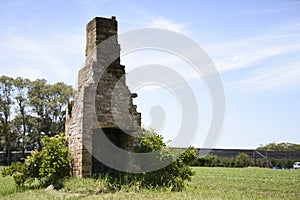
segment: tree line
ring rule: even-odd
[[[257,150],[262,151],[281,151],[296,152],[300,152],[300,144],[296,144],[287,142],[284,142],[280,143],[270,143],[264,146],[258,147]]]
[[[7,165],[11,165],[11,155],[12,151],[22,151],[23,158],[25,155],[25,150],[29,151],[35,149],[41,149],[41,141],[44,136],[48,136],[50,137],[65,131],[64,130],[66,115],[66,105],[74,93],[73,88],[66,84],[61,82],[50,84],[44,79],[37,79],[33,81],[25,78],[19,77],[15,79],[7,76],[1,76],[0,79],[0,151],[5,151]]]
[[[293,167],[293,164],[299,159],[283,158],[274,158],[266,159],[261,157],[255,159],[246,154],[241,152],[242,153],[240,153],[234,157],[223,157],[215,155],[207,155],[199,158],[192,163],[192,166],[196,166],[215,167],[227,167],[231,168],[238,167],[259,167],[268,168],[272,167],[287,168],[289,169]]]

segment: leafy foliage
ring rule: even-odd
[[[274,143],[270,143],[264,146],[257,148],[257,150],[262,151],[296,151],[300,152],[300,144],[288,143],[289,142],[285,142],[281,143],[277,143],[279,144]]]
[[[37,79],[31,83],[28,92],[29,103],[32,113],[36,116],[34,121],[35,131],[37,132],[37,136],[35,141],[38,148],[41,149],[40,141],[44,134],[51,137],[64,131],[65,118],[66,110],[66,105],[69,99],[72,95],[73,91],[72,87],[67,85],[63,83],[56,83],[53,85],[47,84],[46,80],[42,79]]]
[[[238,155],[234,158],[229,158],[219,157],[215,155],[207,155],[203,157],[199,158],[198,163],[194,163],[193,167],[194,166],[198,166],[215,167],[232,167],[230,168],[237,167],[245,167],[250,166],[257,167],[268,168],[272,166],[277,166],[280,168],[292,168],[294,163],[298,161],[297,159],[292,159],[286,158],[278,159],[272,158],[268,160],[264,158],[256,158],[255,160],[243,153],[243,154]]]
[[[38,180],[40,184],[46,186],[50,184],[61,184],[61,180],[70,175],[71,167],[70,165],[71,161],[69,150],[66,146],[66,139],[62,136],[50,137],[45,136],[42,140],[43,149],[40,151],[34,150],[31,156],[27,157],[24,163],[15,163],[10,167],[7,168],[1,173],[5,176],[12,175],[17,185],[31,184],[34,180]],[[185,151],[178,149],[176,153],[182,153],[180,157],[172,163],[166,167],[156,171],[139,174],[117,173],[109,176],[105,175],[99,178],[106,187],[109,192],[120,190],[123,187],[131,187],[138,188],[142,187],[147,188],[156,188],[158,187],[169,188],[174,191],[179,191],[183,189],[185,185],[185,181],[191,181],[191,178],[194,174],[194,172],[189,166],[193,161],[197,159],[197,149],[190,148]],[[166,146],[161,135],[157,135],[153,130],[148,131],[143,128],[143,131],[147,137],[142,138],[140,147],[135,150],[138,152],[150,152],[162,149],[160,159],[163,159],[175,156],[174,151],[166,147]]]
[[[16,134],[18,137],[18,142],[20,143],[20,147],[22,152],[22,157],[25,158],[25,149],[29,144],[29,138],[27,133],[28,133],[29,128],[27,128],[28,122],[28,108],[28,98],[27,93],[29,89],[30,84],[30,80],[28,79],[24,79],[20,77],[17,77],[17,78],[13,80],[14,90],[14,97],[16,105],[15,110],[16,117],[12,120],[12,129]]]
[[[249,166],[254,163],[253,162],[251,158],[247,154],[243,153],[239,153],[235,158],[222,158],[215,155],[207,155],[201,158],[199,158],[199,166],[214,167],[245,167]]]
[[[9,175],[13,176],[15,181],[18,186],[23,185],[27,183],[31,184],[36,178],[40,184],[46,186],[52,184],[56,185],[61,183],[62,179],[70,175],[71,169],[70,162],[71,164],[71,156],[68,148],[66,145],[66,138],[63,136],[57,136],[49,138],[45,136],[42,140],[43,149],[40,151],[34,150],[31,156],[27,157],[24,163],[18,162],[13,164],[9,167],[3,170],[2,175],[5,176]]]
[[[215,155],[207,155],[198,159],[198,165],[194,165],[196,166],[216,167],[237,167],[236,163],[236,159],[234,158],[225,158],[219,157]]]
[[[13,101],[12,97],[13,87],[13,79],[9,77],[5,76],[1,76],[0,79],[0,125],[1,127],[0,138],[3,138],[1,143],[2,143],[3,148],[5,149],[7,165],[10,165],[11,161],[11,152],[16,139],[15,135],[14,134],[10,129],[11,125],[11,120],[12,114],[11,110],[14,102]]]
[[[285,158],[287,159],[271,159],[270,161],[273,167],[274,166],[278,166],[280,168],[292,168],[295,162],[299,161],[299,159],[289,159]],[[268,164],[270,163],[265,164],[267,165],[268,168],[269,166]]]
[[[212,167],[219,166],[220,160],[218,157],[219,156],[213,155],[207,155],[199,159],[199,165],[201,166]]]
[[[239,153],[236,157],[236,163],[237,167],[246,167],[250,166],[252,162],[251,163],[251,158],[249,157],[250,156],[244,153]]]
[[[62,83],[48,84],[46,80],[42,79],[38,79],[33,81],[19,77],[14,79],[6,76],[0,76],[0,151],[6,151],[5,165],[11,165],[11,151],[22,151],[23,157],[25,159],[25,151],[36,149],[36,148],[41,149],[41,140],[44,135],[53,136],[64,131],[65,118],[66,112],[66,105],[69,99],[73,95],[73,91],[72,87]]]
[[[155,171],[138,174],[119,173],[116,176],[109,179],[111,183],[118,184],[120,188],[125,185],[129,185],[133,187],[158,188],[157,187],[169,188],[173,191],[179,191],[183,189],[186,181],[191,181],[191,178],[194,174],[194,172],[189,165],[197,159],[198,155],[197,150],[193,148],[189,148],[183,152],[181,149],[173,150],[167,147],[163,140],[163,136],[156,134],[154,130],[147,130],[143,128],[142,130],[143,134],[143,137],[140,142],[140,146],[134,151],[141,153],[147,153],[159,150],[161,150],[159,155],[161,160],[170,158],[174,158],[178,153],[182,153],[181,156],[169,165],[164,168]],[[135,182],[134,186],[130,185]]]

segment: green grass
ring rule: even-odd
[[[44,189],[20,189],[16,188],[11,177],[0,177],[0,199],[40,199],[38,200],[47,199],[170,199],[174,200],[179,199],[263,199],[300,199],[300,170],[276,170],[270,169],[248,168],[241,169],[237,168],[195,168],[196,174],[183,192],[173,192],[166,190],[154,189],[156,190],[138,190],[138,187],[134,188],[122,188],[122,190],[114,193],[105,193],[103,183],[92,179],[88,179],[72,178],[66,181],[64,188],[58,191],[47,191]]]

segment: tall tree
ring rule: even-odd
[[[14,98],[16,102],[16,112],[17,116],[15,117],[13,125],[14,125],[14,130],[18,132],[19,138],[18,137],[20,144],[23,158],[25,158],[25,148],[28,142],[28,134],[27,130],[28,122],[28,100],[27,95],[28,89],[30,85],[30,80],[19,77],[15,79],[14,79],[13,83],[14,87]]]
[[[66,106],[70,98],[73,94],[73,88],[61,82],[57,82],[59,83],[56,83],[50,87],[49,96],[49,101],[47,105],[47,107],[48,115],[51,120],[51,129],[49,135],[50,136],[52,136],[64,132],[64,127],[66,116]]]
[[[5,149],[7,165],[10,165],[11,161],[11,155],[12,147],[14,146],[14,142],[13,133],[12,133],[10,128],[11,112],[12,107],[14,103],[12,99],[13,85],[13,79],[9,77],[5,76],[1,76],[0,79],[0,107],[2,134],[4,138],[4,149]]]
[[[36,148],[41,149],[41,139],[46,135],[51,137],[64,131],[65,120],[66,116],[66,105],[73,94],[73,88],[61,82],[49,85],[45,79],[39,79],[32,81],[19,77],[15,79],[5,76],[0,76],[0,149],[1,151],[5,150],[7,165],[11,164],[11,154],[12,150],[21,150],[24,158],[25,156],[25,150],[32,150]]]
[[[66,105],[70,97],[73,95],[73,91],[72,87],[67,85],[63,83],[57,83],[53,85],[47,84],[46,80],[42,79],[37,79],[31,83],[31,86],[28,92],[29,102],[32,108],[33,112],[37,118],[36,122],[37,122],[36,126],[39,134],[38,133],[37,141],[39,148],[41,148],[40,141],[44,134],[51,137],[64,131],[65,118],[66,110]]]
[[[49,121],[46,114],[47,110],[47,95],[49,86],[47,84],[45,79],[38,79],[34,81],[33,81],[30,85],[28,93],[29,103],[32,109],[33,117],[36,117],[36,120],[32,120],[32,123],[37,123],[34,125],[38,133],[37,137],[35,138],[36,140],[35,142],[37,143],[38,149],[41,149],[41,140],[43,136],[43,135],[47,134],[48,130],[47,129],[48,121]]]

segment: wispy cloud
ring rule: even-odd
[[[245,75],[242,80],[239,78],[229,80],[226,84],[230,89],[250,86],[254,86],[264,84],[264,87],[256,87],[260,89],[272,89],[281,86],[287,86],[291,83],[300,82],[300,77],[298,68],[300,67],[300,60],[295,56],[300,54],[300,25],[296,23],[293,26],[289,25],[282,28],[279,27],[275,30],[271,31],[264,35],[260,36],[252,37],[210,45],[206,48],[208,53],[214,61],[217,67],[222,74],[229,73],[233,73],[238,71],[242,74],[247,72],[247,70],[254,69],[255,73],[250,73]]]
[[[285,88],[286,86],[290,87],[291,84],[298,86],[299,86],[300,82],[299,83],[300,69],[300,62],[295,62],[297,63],[289,63],[285,65],[281,65],[280,67],[276,66],[277,67],[272,68],[272,70],[257,70],[255,74],[248,77],[242,80],[229,83],[227,88],[226,89],[228,90],[246,88],[262,91],[268,90],[276,88],[276,89],[281,88]]]
[[[160,16],[161,17],[156,17],[155,19],[150,22],[148,26],[153,28],[157,28],[166,29],[181,33],[185,34],[189,32],[189,31],[186,25],[181,23],[175,22],[173,21]]]
[[[274,14],[284,12],[286,12],[293,9],[292,7],[283,7],[281,8],[272,8],[268,9],[254,10],[245,11],[241,12],[242,13],[236,12],[240,15],[257,15]]]
[[[77,69],[81,66],[77,66],[79,61],[83,62],[80,49],[83,49],[81,36],[73,35],[52,35],[45,40],[45,38],[28,37],[14,34],[2,37],[1,42],[2,47],[0,50],[1,55],[0,62],[0,70],[8,75],[16,77],[17,76],[24,76],[32,79],[41,78],[45,78],[51,81],[57,81],[72,82],[71,78],[75,80]]]
[[[157,71],[157,74],[153,77],[153,81],[157,79],[157,77],[161,77],[161,80],[167,80],[167,84],[165,84],[166,88],[180,84],[183,79],[188,83],[192,81],[201,79],[201,77],[192,65],[177,55],[164,51],[160,49],[141,49],[141,50],[130,53],[121,58],[122,63],[126,65],[126,70],[128,74],[126,79],[129,86],[131,90],[135,89],[130,86],[135,84],[139,81],[143,82],[145,80],[152,80],[149,76],[148,70],[152,68],[161,67],[162,69]],[[154,86],[156,87],[151,87],[143,88],[146,90],[155,90],[160,87]],[[137,75],[132,76],[132,74],[136,74],[137,70],[139,73],[138,77]],[[169,73],[163,73],[164,70],[169,70]]]
[[[223,72],[228,71],[236,70],[248,67],[263,60],[281,55],[292,51],[296,51],[300,50],[299,44],[295,43],[295,39],[300,38],[300,34],[296,34],[294,35],[289,35],[265,37],[250,38],[234,41],[225,42],[223,43],[210,46],[207,47],[207,50],[210,56],[214,59],[219,70]]]
[[[291,84],[300,83],[300,76],[299,72],[300,64],[300,59],[295,56],[300,54],[300,46],[298,41],[300,41],[300,24],[295,23],[284,25],[268,32],[264,35],[254,36],[235,40],[219,42],[214,44],[212,43],[206,45],[206,49],[208,54],[213,60],[222,76],[226,76],[226,74],[234,73],[238,72],[240,75],[236,77],[232,76],[228,79],[225,78],[225,85],[227,90],[250,87],[255,89],[264,90],[275,89],[279,87],[289,87]],[[159,64],[167,67],[180,73],[183,78],[188,81],[196,80],[201,78],[193,69],[193,68],[180,57],[156,50],[156,52],[142,52],[133,54],[133,56],[122,58],[122,60],[129,68],[135,68],[143,65],[152,64]],[[169,26],[174,28],[175,26]]]

